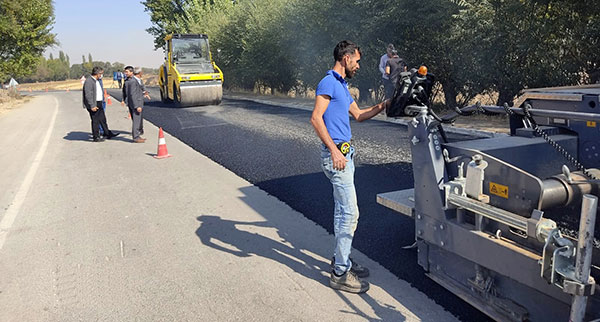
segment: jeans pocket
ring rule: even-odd
[[[332,172],[333,170],[332,162],[331,158],[323,158],[322,161],[322,169],[326,171]]]

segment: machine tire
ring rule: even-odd
[[[165,84],[164,79],[161,83],[163,84],[160,88],[161,102],[164,103],[171,103],[172,101],[168,96],[168,92],[166,82]]]
[[[181,101],[181,97],[180,96],[181,94],[176,85],[177,84],[173,84],[173,102],[177,105],[179,105]]]

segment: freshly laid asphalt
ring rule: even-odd
[[[414,222],[375,203],[375,194],[413,186],[405,127],[377,120],[352,124],[358,153],[356,178],[361,216],[354,244],[353,258],[371,269],[371,291],[360,296],[332,290],[327,286],[330,255],[333,243],[331,187],[319,168],[318,141],[308,122],[309,110],[264,104],[238,97],[226,99],[220,106],[174,108],[153,100],[144,108],[146,144],[131,144],[127,111],[115,101],[107,109],[108,125],[122,135],[102,143],[89,142],[89,116],[81,107],[81,91],[67,93],[42,93],[24,106],[0,118],[0,144],[7,152],[0,160],[0,176],[5,179],[0,192],[0,321],[138,320],[143,321],[378,321],[483,321],[487,317],[425,277],[416,260],[416,251],[400,249],[414,240]],[[157,125],[164,128],[171,159],[155,160],[157,142]],[[118,100],[119,90],[108,90]]]
[[[319,141],[308,121],[312,108],[309,100],[227,93],[221,106],[213,106],[178,108],[155,99],[146,104],[144,112],[145,119],[164,129],[194,149],[280,200],[329,232],[333,234],[332,217],[333,205],[331,187],[320,167],[319,150]],[[408,282],[464,321],[486,321],[487,317],[426,277],[416,259],[416,250],[405,250],[401,247],[414,243],[414,221],[376,203],[376,194],[413,187],[413,181],[409,142],[406,136],[406,127],[386,120],[381,114],[376,119],[360,123],[352,122],[353,142],[357,150],[357,164],[355,177],[361,215],[353,245],[401,279]],[[451,140],[469,139],[474,136],[465,136],[463,132],[448,134]],[[150,91],[153,98],[159,98],[158,89]],[[112,90],[112,94],[120,100],[120,92]]]

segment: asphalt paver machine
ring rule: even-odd
[[[600,318],[600,300],[595,279],[600,277],[600,260],[598,236],[595,231],[600,183],[600,85],[533,89],[525,90],[512,107],[475,105],[459,109],[444,117],[438,116],[431,108],[429,101],[433,76],[423,69],[406,73],[396,91],[388,117],[411,116],[408,128],[412,157],[414,189],[377,194],[377,202],[414,219],[418,263],[430,278],[497,321],[590,321]],[[491,138],[448,142],[443,125],[475,113],[504,113],[509,115],[510,135]]]
[[[222,99],[222,92],[223,74],[212,58],[209,45],[208,36],[204,34],[170,34],[165,39],[165,62],[159,69],[159,84],[162,103],[173,102],[179,106],[218,105]]]

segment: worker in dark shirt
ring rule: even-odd
[[[386,63],[385,71],[389,78],[392,83],[394,89],[397,86],[398,80],[401,72],[407,71],[407,66],[403,59],[398,56],[397,50],[392,50],[392,56]],[[386,92],[386,99],[390,99],[393,94],[393,90],[388,97],[388,92]]]

